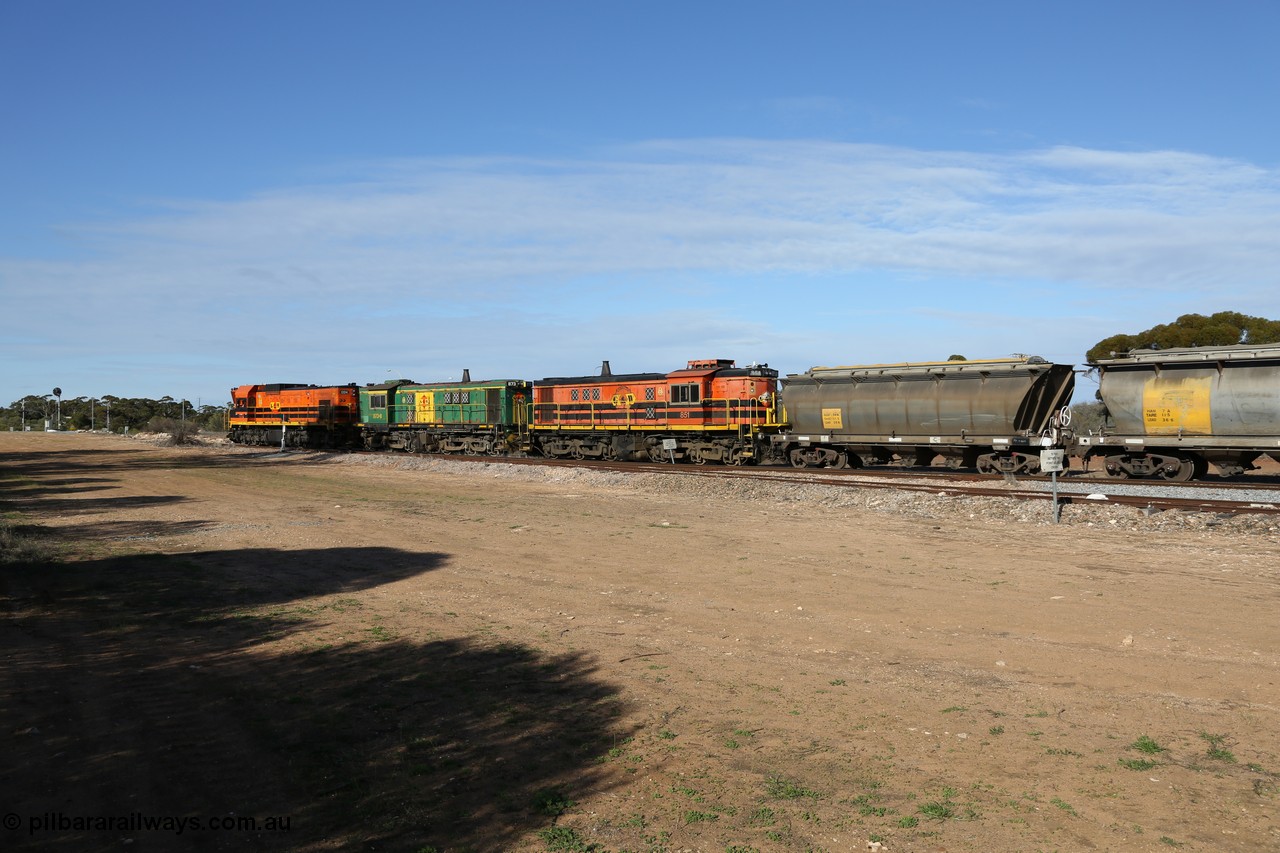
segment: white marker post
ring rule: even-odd
[[[1059,523],[1060,513],[1058,498],[1058,473],[1064,470],[1064,464],[1065,450],[1060,448],[1042,449],[1040,455],[1041,470],[1051,473],[1053,510],[1053,519],[1055,524]]]
[[[678,441],[675,439],[663,439],[662,444],[663,449],[669,452],[670,459],[672,464],[675,464],[674,452],[678,445]]]

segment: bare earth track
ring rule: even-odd
[[[227,447],[169,448],[105,435],[0,434],[0,497],[9,525],[63,551],[59,564],[2,564],[0,727],[7,742],[0,787],[3,849],[84,850],[789,851],[985,851],[1251,851],[1280,849],[1280,522],[1273,516],[1222,518],[1071,505],[1055,527],[1042,504],[804,485],[575,471],[396,457],[272,453]],[[218,818],[257,819],[258,828],[140,829],[141,818]]]

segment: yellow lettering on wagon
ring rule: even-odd
[[[1177,379],[1156,378],[1146,381],[1143,390],[1143,420],[1148,434],[1158,435],[1183,434],[1212,435],[1211,409],[1210,404],[1212,377]]]
[[[842,410],[838,408],[824,408],[821,410],[822,416],[823,429],[838,430],[843,428],[842,417]]]
[[[435,421],[435,397],[434,392],[430,391],[420,392],[415,394],[415,401],[416,421],[429,423]]]

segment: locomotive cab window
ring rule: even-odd
[[[371,394],[369,397],[369,404],[371,408],[386,408],[386,394]]]
[[[671,402],[676,403],[680,403],[691,404],[700,402],[700,385],[696,384],[671,385]]]

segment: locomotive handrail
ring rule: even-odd
[[[663,420],[669,424],[677,423],[682,419],[671,417],[674,412],[696,410],[706,412],[697,421],[701,424],[728,427],[769,423],[774,407],[756,398],[713,398],[707,397],[694,404],[674,404],[670,401],[651,401],[629,400],[618,406],[611,401],[557,402],[530,403],[529,422],[531,426],[565,426],[567,413],[580,416],[569,425],[582,428],[642,426],[653,419],[635,415],[652,407],[660,407],[666,416]],[[600,416],[605,412],[622,412],[624,417],[607,421]]]

